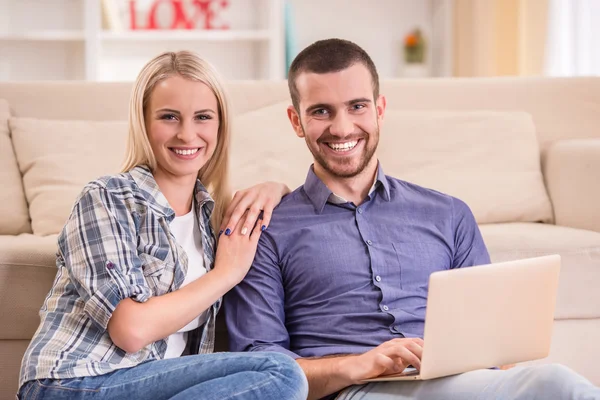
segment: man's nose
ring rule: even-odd
[[[330,134],[338,136],[343,137],[353,133],[354,129],[354,125],[351,119],[346,113],[338,113],[335,117],[330,128]]]

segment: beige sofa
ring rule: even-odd
[[[600,333],[600,78],[568,79],[449,79],[382,82],[382,91],[389,101],[382,131],[379,155],[388,174],[448,192],[465,200],[474,211],[494,262],[553,253],[561,254],[563,260],[551,356],[542,362],[563,362],[600,385],[600,344],[596,343]],[[55,239],[82,184],[98,176],[118,171],[124,150],[130,84],[58,83],[0,83],[0,164],[0,399],[11,398],[15,393],[21,356],[39,321],[37,314],[55,274]],[[237,188],[265,180],[280,180],[295,188],[303,182],[311,157],[304,143],[293,134],[284,111],[289,102],[286,83],[240,82],[228,84],[234,119],[232,183]],[[519,326],[497,327],[510,331],[519,341]],[[223,330],[219,332],[219,348],[226,346]]]

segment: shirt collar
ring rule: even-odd
[[[133,167],[129,173],[141,191],[144,197],[153,211],[165,216],[169,221],[176,215],[168,201],[158,186],[150,169],[144,165]],[[207,206],[207,211],[211,214],[214,207],[214,202],[207,190],[198,178],[195,185],[194,194],[197,207]]]
[[[314,165],[311,165],[303,188],[318,214],[322,213],[323,208],[328,201],[335,204],[339,204],[346,203],[347,201],[334,193],[320,180],[314,172]],[[369,196],[380,187],[383,188],[382,194],[385,201],[390,201],[390,194],[389,183],[379,162],[375,181],[369,193]]]
[[[344,204],[349,202],[349,201],[342,197],[332,192],[329,196],[328,201],[329,202],[333,204]],[[369,191],[368,196],[371,196],[376,189],[381,184],[377,176],[376,176],[372,185]]]

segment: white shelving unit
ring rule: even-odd
[[[226,79],[264,79],[275,80],[284,79],[285,73],[284,21],[284,0],[230,0],[229,5],[223,12],[223,19],[229,23],[230,30],[129,30],[111,31],[103,30],[101,0],[0,0],[0,80],[79,80],[102,81],[131,81],[148,60],[163,51],[192,50],[216,66]],[[148,0],[138,0],[140,8],[148,4]],[[129,0],[115,0],[124,6]],[[128,21],[128,15],[121,15],[123,22]]]
[[[61,42],[75,42],[84,40],[84,36],[83,32],[76,30],[71,31],[67,30],[56,30],[52,31],[32,31],[21,33],[7,33],[0,36],[0,41],[6,42],[33,41],[42,42],[46,41]]]
[[[231,41],[268,41],[271,33],[267,30],[243,30],[231,31],[227,30],[219,31],[198,31],[174,30],[172,31],[157,31],[143,32],[139,31],[121,32],[102,32],[100,35],[101,40],[108,41],[154,41],[158,42],[163,41],[220,41],[224,42]]]

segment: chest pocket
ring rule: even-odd
[[[159,296],[168,293],[174,281],[174,263],[170,262],[168,257],[165,261],[146,253],[140,253],[139,257],[142,263],[142,268],[143,274],[148,286],[152,291],[155,296]]]
[[[397,242],[392,243],[398,259],[400,270],[400,276],[402,288],[406,290],[427,290],[430,274],[437,271],[447,270],[451,268],[451,256],[450,249],[440,243],[428,242]]]

